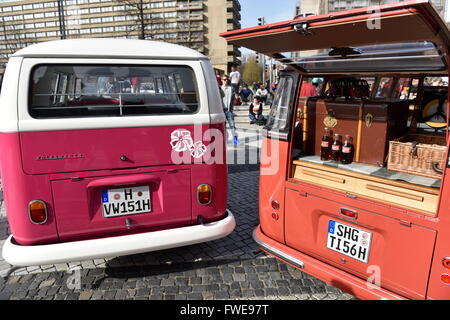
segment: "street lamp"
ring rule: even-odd
[[[58,0],[58,11],[59,21],[60,35],[61,39],[66,39],[65,21],[64,8],[64,0]]]
[[[261,59],[258,60],[262,62],[262,70],[263,68],[262,76],[264,85],[266,81],[266,70],[265,72],[266,62],[265,57],[264,55],[259,53]],[[258,25],[261,26],[266,24],[265,17],[262,17],[258,18]]]

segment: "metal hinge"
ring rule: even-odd
[[[359,197],[355,195],[350,193],[346,193],[346,197],[352,199],[356,199]]]
[[[295,26],[294,27],[294,31],[298,32],[303,35],[306,36],[312,35],[312,33],[309,29],[309,27],[308,23],[304,22],[293,25]]]
[[[402,220],[400,220],[400,225],[407,227],[411,227],[412,225],[412,223],[408,221]]]
[[[298,191],[298,195],[303,197],[307,197],[307,193],[302,191]]]

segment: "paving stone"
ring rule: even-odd
[[[228,207],[235,215],[237,222],[236,230],[228,237],[206,243],[179,248],[110,259],[101,259],[64,264],[29,267],[17,270],[6,282],[0,277],[0,299],[42,299],[67,300],[78,299],[82,300],[127,299],[176,300],[232,299],[354,299],[354,297],[328,285],[291,267],[264,253],[254,254],[258,247],[252,239],[252,233],[258,224],[258,165],[229,165],[229,196]],[[68,289],[66,282],[70,274],[65,271],[80,267],[81,281],[81,291]],[[0,245],[9,235],[6,219],[1,217],[1,212],[5,212],[5,206],[0,202]],[[0,274],[10,267],[0,257]],[[253,136],[243,132],[243,135]]]
[[[88,300],[92,297],[93,293],[93,291],[91,290],[87,290],[89,291],[84,291],[80,292],[79,299],[80,300]]]
[[[54,284],[55,283],[55,279],[50,279],[45,281],[44,281],[40,283],[39,288],[49,287],[50,286]]]

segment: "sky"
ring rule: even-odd
[[[242,28],[257,26],[259,17],[265,17],[266,23],[271,23],[293,19],[295,11],[295,7],[299,0],[239,0],[241,7],[241,24]],[[241,48],[242,55],[251,52],[245,48]]]

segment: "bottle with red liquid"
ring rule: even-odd
[[[344,164],[350,164],[353,162],[354,156],[354,151],[353,138],[349,135],[347,135],[346,134],[344,143],[342,147],[342,156],[341,163]]]
[[[327,161],[330,159],[331,155],[331,148],[332,140],[330,136],[330,130],[327,128],[325,128],[325,133],[322,139],[321,144],[321,160],[323,161]]]
[[[334,136],[333,145],[332,143],[331,152],[331,157],[333,161],[340,161],[341,159],[342,140],[341,136],[340,135],[336,133]]]

